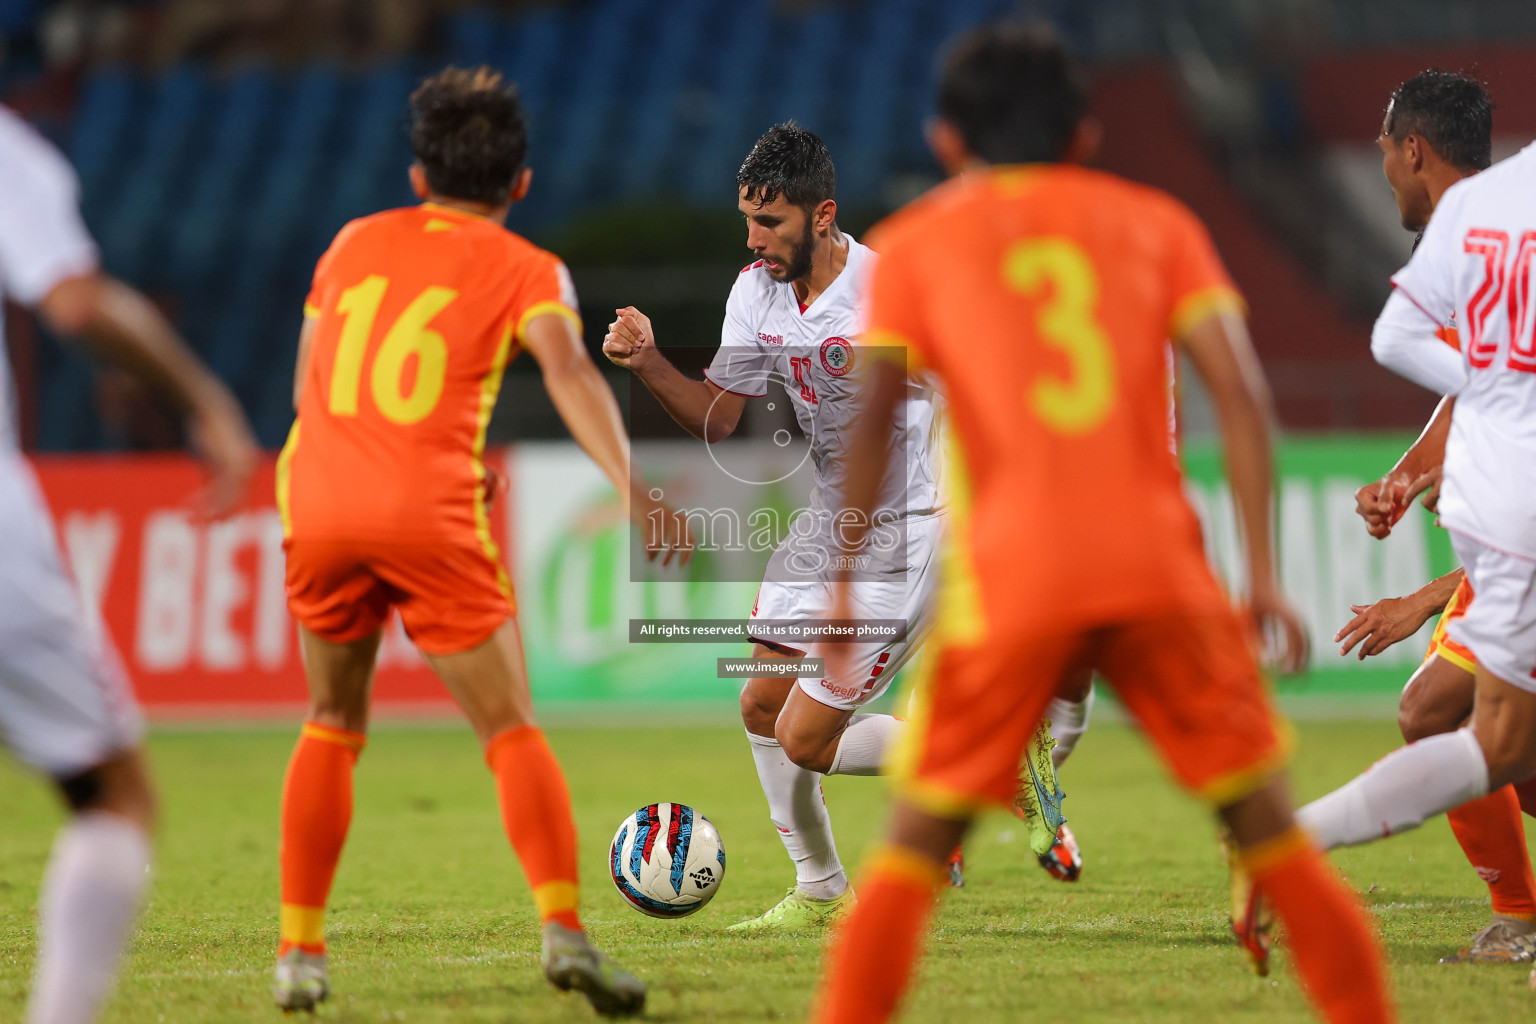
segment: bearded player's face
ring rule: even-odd
[[[775,281],[792,282],[808,275],[812,268],[814,234],[810,215],[799,206],[790,203],[780,194],[773,202],[760,205],[748,200],[744,186],[739,195],[738,208],[746,219],[748,231],[747,246],[756,257],[764,262],[764,268]]]

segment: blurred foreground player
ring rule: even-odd
[[[26,1020],[31,1024],[82,1024],[94,1018],[112,979],[148,877],[156,801],[141,751],[142,721],[125,677],[106,638],[86,623],[96,610],[83,607],[58,551],[50,516],[13,434],[7,362],[0,351],[0,597],[0,734],[14,756],[54,781],[72,813],[56,842],[40,900],[40,950]],[[197,359],[145,297],[98,272],[97,251],[78,214],[76,178],[64,158],[14,114],[0,107],[0,295],[35,309],[53,329],[87,340],[95,352],[127,367],[179,404],[188,416],[191,438],[212,474],[205,512],[226,513],[241,497],[258,452],[236,400]]]
[[[581,990],[601,1013],[630,1014],[642,1009],[646,990],[589,944],[577,915],[576,837],[564,775],[535,723],[510,586],[491,538],[481,458],[487,426],[508,361],[523,347],[538,360],[549,395],[574,437],[616,486],[637,523],[665,510],[629,483],[627,443],[614,397],[582,345],[573,289],[562,262],[501,226],[511,205],[529,192],[524,119],[515,90],[492,71],[449,69],[425,81],[411,97],[412,184],[423,205],[383,212],[346,225],[318,264],[306,311],[294,386],[298,416],[278,466],[278,499],[285,527],[289,608],[299,623],[313,707],[290,762],[282,799],[281,934],[273,993],[281,1009],[311,1009],[329,994],[322,917],[351,816],[353,766],[365,743],[370,687],[382,628],[391,609],[468,717],[495,777],[505,828],[527,877],[543,923],[543,971],[557,988]]]
[[[1491,162],[1492,108],[1485,86],[1468,75],[1429,69],[1404,82],[1391,96],[1378,142],[1383,154],[1383,171],[1396,199],[1404,228],[1422,234],[1445,191],[1458,182],[1488,167]],[[1448,635],[1449,624],[1467,613],[1474,596],[1463,570],[1458,568],[1409,595],[1354,608],[1355,616],[1338,634],[1345,655],[1358,644],[1360,658],[1380,653],[1413,634],[1434,614],[1440,616],[1422,665],[1409,680],[1401,696],[1399,724],[1406,742],[1455,731],[1467,722],[1474,704],[1476,654]],[[1497,963],[1530,960],[1536,935],[1536,888],[1521,815],[1522,796],[1510,785],[1447,812],[1448,823],[1469,862],[1488,886],[1493,916],[1465,948],[1440,962]],[[1421,490],[1432,488],[1442,466],[1455,400],[1446,397],[1417,441],[1382,479],[1359,489],[1356,507],[1372,536],[1386,538]],[[1460,334],[1454,314],[1439,333],[1448,344],[1459,348]],[[1304,825],[1310,812],[1304,806],[1297,814]]]
[[[1184,785],[1211,801],[1288,927],[1304,986],[1328,1021],[1357,1023],[1391,1021],[1379,950],[1362,911],[1292,819],[1282,740],[1242,624],[1205,562],[1199,528],[1167,449],[1167,341],[1181,345],[1211,391],[1225,438],[1226,462],[1247,541],[1249,598],[1255,618],[1279,627],[1294,660],[1305,646],[1299,622],[1275,584],[1269,508],[1272,472],[1266,387],[1248,342],[1240,303],[1203,228],[1189,211],[1164,194],[1073,165],[1093,149],[1082,87],[1061,46],[1043,32],[1003,25],[968,34],[949,54],[942,76],[931,146],[953,179],[883,223],[871,236],[883,255],[870,284],[869,341],[884,350],[904,346],[911,367],[874,363],[867,379],[868,406],[855,442],[849,505],[866,510],[876,482],[864,468],[888,425],[906,371],[930,369],[951,399],[956,447],[954,512],[928,674],[919,685],[908,746],[898,753],[898,798],[886,845],[873,855],[859,881],[860,900],[834,943],[812,1017],[823,1024],[886,1021],[897,1009],[942,878],[942,860],[982,806],[1009,802],[1019,753],[1053,694],[1037,683],[1088,662],[1103,672]]]

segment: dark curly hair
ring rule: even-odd
[[[736,175],[738,190],[746,188],[746,200],[760,206],[772,203],[781,195],[790,203],[808,211],[823,201],[836,198],[836,172],[828,149],[821,138],[791,121],[772,126],[753,146]]]
[[[505,201],[525,159],[527,150],[526,122],[516,87],[490,68],[483,66],[471,69],[449,68],[423,81],[410,97],[412,148],[433,193],[446,197],[496,205]]]
[[[1431,68],[1405,81],[1394,90],[1386,111],[1383,128],[1385,134],[1399,143],[1408,133],[1422,137],[1442,159],[1461,171],[1480,171],[1491,165],[1492,104],[1485,86],[1472,75]]]
[[[970,151],[990,165],[1059,161],[1086,111],[1087,93],[1081,74],[1057,37],[1044,25],[1016,22],[987,25],[966,33],[951,45],[943,60],[937,98],[937,113],[957,130]]]

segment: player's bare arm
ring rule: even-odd
[[[548,394],[574,439],[601,469],[624,500],[628,517],[641,528],[649,557],[660,556],[664,566],[678,556],[682,565],[691,557],[692,541],[685,518],[651,496],[646,486],[629,478],[630,447],[616,400],[570,322],[563,316],[549,314],[533,318],[526,327],[523,342],[538,362]]]
[[[131,371],[173,401],[188,417],[191,443],[211,475],[203,501],[208,514],[218,516],[230,512],[243,497],[258,456],[256,443],[237,400],[185,345],[159,311],[141,293],[102,273],[92,273],[64,280],[53,287],[39,304],[39,311],[50,326],[64,333],[84,339],[98,355]]]
[[[633,306],[616,309],[616,320],[610,324],[602,349],[610,361],[635,373],[677,423],[694,436],[710,444],[730,436],[738,426],[745,403],[745,396],[721,389],[708,380],[696,380],[685,375],[658,350],[650,319]]]
[[[1425,507],[1433,511],[1438,497],[1438,473],[1443,462],[1455,399],[1444,397],[1419,437],[1384,477],[1360,488],[1356,493],[1357,512],[1365,521],[1368,534],[1379,539],[1387,537],[1416,495],[1424,493]]]
[[[1346,656],[1358,645],[1358,660],[1382,653],[1393,645],[1413,635],[1431,618],[1441,613],[1449,602],[1465,575],[1464,570],[1458,568],[1405,596],[1383,599],[1368,605],[1351,605],[1353,618],[1335,634],[1334,642],[1341,644],[1340,657]]]
[[[1278,586],[1272,536],[1273,458],[1270,434],[1273,415],[1270,394],[1243,319],[1228,313],[1217,313],[1198,321],[1180,341],[1210,393],[1221,427],[1226,468],[1242,526],[1248,560],[1249,601],[1252,614],[1261,626],[1275,625],[1281,646],[1278,665],[1284,671],[1299,671],[1307,661],[1308,641],[1300,617]]]

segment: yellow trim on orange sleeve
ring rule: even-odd
[[[948,876],[944,866],[907,847],[889,843],[880,845],[870,856],[863,870],[869,875],[879,875],[893,878],[927,888],[936,889],[946,884]]]
[[[526,329],[533,319],[545,315],[559,315],[569,320],[580,334],[583,327],[579,314],[564,302],[553,300],[545,300],[534,304],[525,311],[519,320],[513,335],[520,344],[524,342]]]
[[[488,427],[512,348],[513,332],[509,329],[504,334],[496,350],[491,369],[482,381],[476,431],[472,452],[473,468],[475,482],[474,515],[476,534],[483,551],[495,570],[498,586],[509,602],[515,603],[511,582],[502,563],[498,546],[492,536],[484,488],[486,470],[483,459]],[[565,308],[562,304],[550,303]]]
[[[356,753],[361,753],[366,745],[366,735],[327,726],[314,722],[305,722],[301,729],[301,737],[331,743],[346,747]]]
[[[280,937],[283,942],[306,947],[322,946],[324,942],[324,907],[309,907],[284,903],[280,905]]]
[[[303,308],[304,318],[318,318],[321,314],[321,309],[311,303],[306,302]]]
[[[297,418],[291,427],[289,434],[276,462],[275,473],[275,485],[276,499],[285,540],[291,536],[292,528],[290,504],[291,486],[291,461],[299,439],[300,424]]]
[[[875,329],[865,333],[860,350],[861,355],[879,361],[885,361],[903,365],[908,372],[912,372],[922,367],[923,361],[920,354],[908,338],[898,332],[886,329]]]
[[[579,890],[577,883],[570,881],[551,881],[532,889],[532,894],[541,919],[547,919],[557,913],[576,910],[578,904]]]
[[[1208,317],[1221,313],[1230,313],[1247,316],[1247,305],[1239,292],[1230,285],[1216,285],[1190,293],[1178,302],[1170,319],[1169,326],[1169,336],[1176,340],[1186,338],[1196,326]]]

